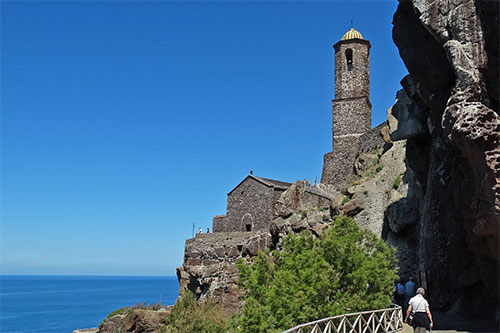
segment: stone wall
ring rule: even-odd
[[[227,203],[227,219],[230,221],[225,224],[227,228],[223,231],[246,231],[246,224],[251,225],[251,230],[259,230],[268,231],[270,222],[273,214],[273,205],[274,189],[263,184],[251,177],[247,177],[243,182],[236,187],[233,191],[229,193]]]
[[[229,225],[230,221],[227,217],[226,215],[218,215],[213,218],[212,227],[212,231],[215,232],[223,232],[227,230],[230,230],[231,226]]]
[[[388,134],[388,126],[386,120],[384,122],[375,127],[364,134],[359,138],[358,153],[364,153],[371,152],[377,149],[382,149],[386,143],[391,143],[388,136],[384,138],[384,133]]]
[[[342,188],[346,181],[354,175],[354,162],[356,157],[359,144],[359,137],[354,136],[337,140],[337,149],[324,155],[324,161],[321,182],[327,184],[331,184],[337,189]]]
[[[234,263],[240,258],[256,255],[258,251],[268,248],[271,238],[269,232],[217,232],[219,233],[198,234],[193,238],[186,240],[183,266],[176,269],[180,285],[179,290],[180,294],[185,289],[192,291],[198,299],[202,299],[206,296],[214,296],[223,303],[225,310],[231,313],[238,310],[240,306],[236,284],[238,273]]]
[[[250,176],[246,178],[235,188],[228,194],[227,203],[227,215],[219,215],[213,218],[213,232],[242,232],[247,231],[248,225],[251,231],[269,231],[269,224],[273,217],[274,213],[274,205],[285,189],[267,185],[259,181],[257,177]]]
[[[368,97],[362,95],[362,97],[343,99],[336,99],[332,101],[333,137],[333,149],[336,149],[335,138],[340,136],[340,137],[366,133],[371,129],[371,105]]]

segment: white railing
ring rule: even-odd
[[[385,309],[346,314],[322,319],[296,326],[285,331],[282,333],[371,333],[387,333],[400,331],[403,327],[403,323],[402,310],[400,306],[393,306],[395,307]]]

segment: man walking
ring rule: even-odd
[[[412,277],[411,276],[404,286],[404,292],[405,296],[404,305],[405,305],[404,310],[405,310],[405,312],[408,307],[409,300],[414,296],[415,296],[416,285],[415,284]]]

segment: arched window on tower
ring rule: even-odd
[[[347,49],[345,52],[346,58],[346,62],[348,72],[353,70],[353,53],[351,49]]]

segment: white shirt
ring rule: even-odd
[[[427,301],[422,295],[418,294],[417,295],[413,297],[410,299],[408,304],[411,305],[413,313],[414,312],[425,312],[426,307],[429,307],[429,305]]]

